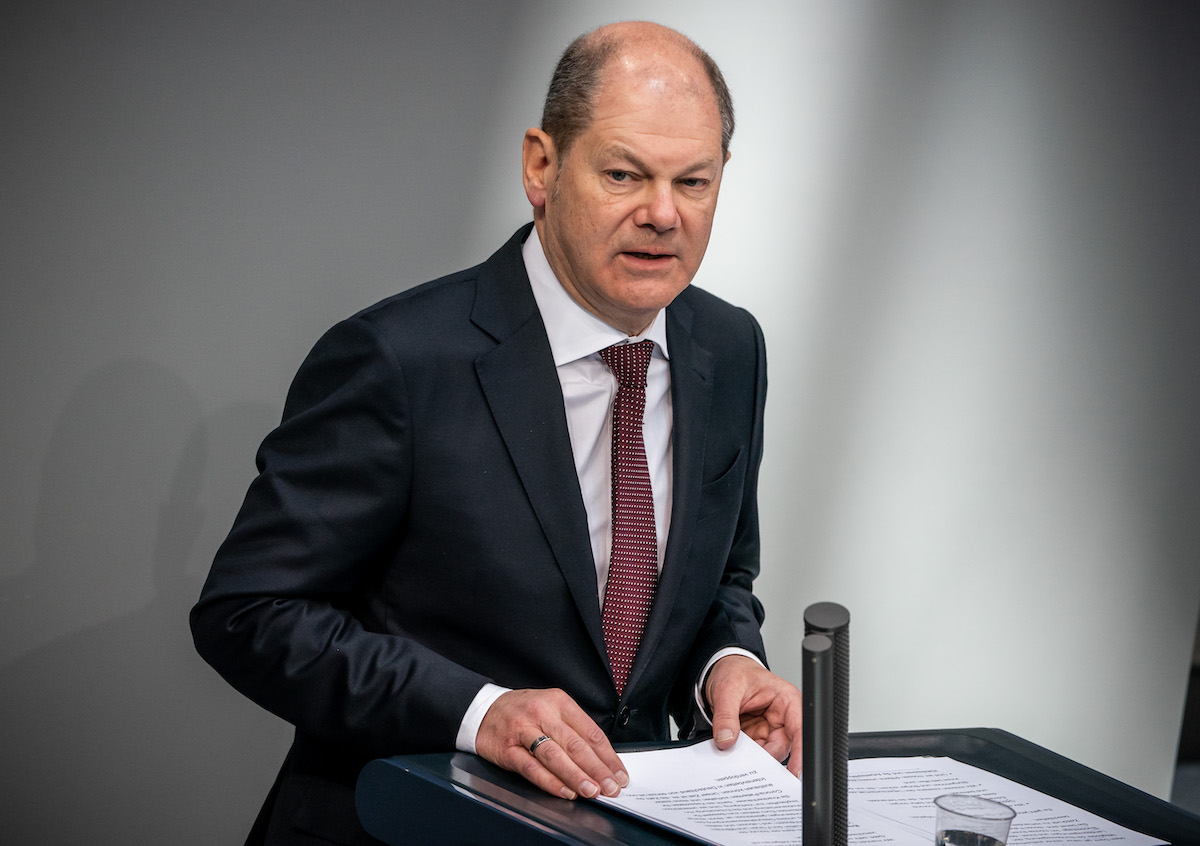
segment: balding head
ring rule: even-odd
[[[624,75],[647,79],[651,76],[670,85],[681,94],[712,99],[720,115],[722,134],[722,152],[727,154],[734,127],[732,99],[721,72],[709,55],[689,39],[672,29],[650,22],[623,22],[605,26],[577,38],[564,52],[554,72],[545,101],[541,127],[554,141],[560,155],[565,156],[574,140],[591,124],[596,95],[603,85],[616,83]],[[622,67],[611,66],[618,61]]]

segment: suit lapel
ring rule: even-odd
[[[655,601],[628,684],[630,688],[636,683],[641,667],[651,659],[666,629],[672,612],[686,590],[684,578],[694,528],[698,515],[706,439],[712,396],[712,354],[695,342],[691,333],[692,311],[678,300],[667,309],[667,332],[670,351],[671,392],[673,412],[672,449],[673,481],[671,518],[667,545]]]
[[[527,230],[522,230],[481,269],[471,320],[497,341],[497,346],[474,362],[480,385],[543,532],[563,574],[582,619],[600,654],[605,656],[595,570],[586,517],[569,438],[562,395],[549,343],[525,271],[519,248]]]
[[[497,346],[474,362],[481,387],[532,507],[598,653],[607,661],[588,525],[570,443],[562,395],[549,342],[528,281],[519,249],[531,226],[520,231],[481,268],[471,320],[496,340]],[[685,570],[699,507],[705,447],[712,396],[712,354],[693,340],[691,307],[678,300],[666,310],[673,413],[672,450],[673,480],[671,524],[656,598],[626,690],[633,690],[643,667],[655,652],[678,602],[686,600]]]

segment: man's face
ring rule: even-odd
[[[661,65],[657,71],[617,58],[610,63],[596,99],[592,122],[574,141],[565,157],[558,156],[546,135],[542,191],[529,191],[529,135],[526,140],[527,187],[548,261],[571,297],[599,318],[630,335],[639,333],[688,285],[698,269],[708,244],[725,157],[722,152],[720,115],[706,79],[671,65]]]

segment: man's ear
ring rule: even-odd
[[[522,153],[523,181],[528,200],[535,209],[544,208],[556,168],[557,157],[552,138],[540,129],[530,128],[525,134]]]

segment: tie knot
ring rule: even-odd
[[[646,375],[654,344],[652,340],[644,340],[636,343],[619,343],[602,349],[599,354],[612,371],[621,385],[635,387],[646,385]]]

